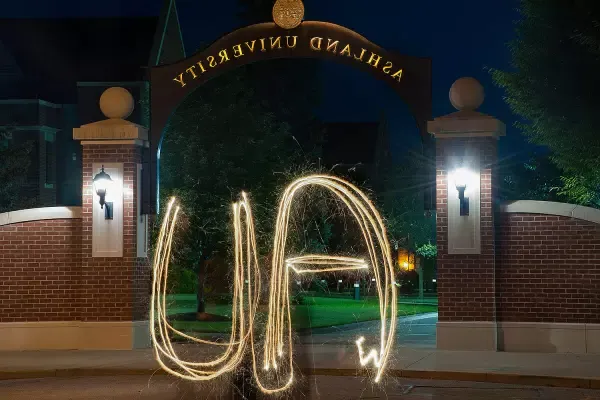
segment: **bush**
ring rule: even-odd
[[[306,296],[304,292],[298,292],[297,294],[293,295],[291,300],[293,305],[305,305],[306,303]]]
[[[169,279],[171,293],[184,294],[191,294],[196,293],[197,283],[197,274],[193,271],[191,269],[175,266],[170,274]]]

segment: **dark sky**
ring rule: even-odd
[[[502,158],[527,154],[535,148],[527,144],[513,126],[515,118],[502,100],[502,91],[494,86],[484,67],[508,68],[510,59],[506,43],[514,37],[514,22],[518,17],[518,0],[456,0],[452,1],[432,0],[407,1],[401,0],[305,0],[306,13],[305,19],[333,22],[354,30],[382,47],[410,55],[431,57],[433,61],[433,116],[440,116],[454,111],[448,100],[448,89],[456,79],[463,76],[472,76],[481,81],[486,91],[486,99],[480,111],[493,115],[507,124],[507,137],[500,139],[500,151]],[[321,75],[324,97],[320,113],[329,120],[354,121],[376,120],[383,110],[389,119],[394,152],[400,153],[418,143],[418,133],[405,106],[385,84],[362,72],[349,67],[327,62]],[[157,15],[164,0],[112,0],[92,1],[70,0],[20,0],[1,3],[0,11],[2,17],[39,17],[116,16]],[[235,0],[178,0],[179,15],[188,55],[193,53],[201,43],[208,43],[241,26],[236,17],[237,4]]]

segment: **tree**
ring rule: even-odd
[[[423,298],[425,268],[430,269],[434,268],[437,251],[435,244],[435,214],[425,212],[423,198],[423,190],[426,186],[426,168],[428,161],[420,154],[411,154],[398,164],[390,165],[384,179],[384,191],[380,198],[381,207],[386,220],[389,236],[395,249],[403,248],[415,253],[415,264],[420,265],[417,271],[418,279],[419,296]],[[411,278],[415,273],[407,273],[404,280]]]
[[[36,202],[36,198],[26,190],[28,181],[28,172],[30,168],[31,160],[30,155],[33,149],[33,144],[31,141],[19,142],[15,140],[13,129],[9,126],[0,130],[0,182],[3,182],[0,186],[0,213],[33,207]]]
[[[313,59],[277,59],[266,62],[260,62],[246,66],[250,83],[258,95],[263,106],[275,115],[278,120],[287,122],[291,134],[306,154],[313,158],[318,157],[320,152],[318,142],[323,130],[322,123],[317,119],[315,110],[319,103],[321,96],[319,82],[319,60]],[[240,7],[240,16],[244,24],[252,24],[272,21],[272,10],[275,0],[238,0]]]
[[[561,178],[561,170],[552,162],[547,154],[534,153],[525,161],[505,161],[498,164],[499,186],[498,194],[501,200],[528,200],[551,201],[564,201],[566,196],[560,194]]]
[[[424,179],[425,171],[425,162],[420,155],[415,154],[405,158],[401,163],[390,166],[385,177],[384,191],[379,197],[382,211],[386,219],[388,233],[391,238],[392,244],[395,248],[402,247],[414,251],[424,244],[435,242],[435,218],[431,213],[427,213],[424,208],[423,193],[426,184]]]
[[[534,143],[546,146],[551,150],[551,159],[563,172],[561,193],[577,203],[600,207],[600,121],[596,116],[600,103],[597,93],[600,89],[600,22],[600,2],[580,0],[568,2],[557,0],[521,0],[521,19],[517,24],[517,37],[510,45],[513,70],[509,71],[491,70],[495,83],[506,90],[505,99],[515,113],[525,120],[517,126]]]
[[[289,132],[289,125],[277,119],[273,114],[265,110],[255,92],[248,84],[245,69],[240,69],[209,82],[194,92],[178,109],[169,125],[161,151],[161,175],[164,197],[163,202],[172,195],[179,197],[183,206],[182,229],[176,255],[179,264],[198,271],[198,313],[205,313],[204,283],[208,274],[217,272],[222,276],[226,275],[226,266],[215,261],[218,257],[225,258],[228,254],[232,235],[230,207],[242,190],[247,190],[252,202],[260,249],[267,248],[279,189],[283,187],[284,171],[299,158],[298,148]]]

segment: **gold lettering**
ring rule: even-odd
[[[403,70],[401,69],[399,70],[391,76],[393,77],[391,78],[397,79],[399,83],[401,80]]]
[[[235,58],[239,58],[239,57],[243,56],[243,52],[240,44],[237,44],[233,46],[233,50],[234,56]]]
[[[266,51],[265,44],[265,38],[261,38],[260,40],[261,44],[261,51],[264,52]]]
[[[186,84],[183,79],[183,73],[182,73],[180,74],[179,75],[179,80],[178,78],[174,78],[173,80],[181,84],[181,88],[182,87],[186,86]]]
[[[297,44],[297,37],[299,36],[291,36],[292,39],[293,37],[293,45],[290,45],[290,36],[286,36],[286,43],[288,48],[295,48]]]
[[[197,76],[194,70],[195,66],[193,64],[192,66],[186,69],[186,71],[192,74],[194,80],[195,79],[197,78]]]
[[[382,57],[374,53],[372,53],[367,63],[375,68],[377,68],[378,65]],[[374,64],[371,63],[374,62]]]
[[[254,52],[254,48],[255,46],[256,40],[252,40],[251,45],[247,42],[245,42],[246,45],[250,51],[251,52],[253,53]]]
[[[365,53],[367,52],[365,51],[367,50],[363,49],[362,50],[360,57],[356,57],[356,55],[354,55],[354,58],[359,61],[362,61]]]
[[[389,74],[391,69],[393,65],[391,61],[388,61],[384,67],[383,68],[383,72],[387,74]]]
[[[310,41],[310,46],[312,50],[320,51],[323,38],[319,37],[313,37]],[[318,43],[317,45],[314,43]]]
[[[349,44],[347,44],[340,53],[340,55],[345,55],[345,54],[350,57],[351,55],[351,49]]]
[[[337,50],[337,47],[339,43],[339,41],[336,41],[332,42],[330,38],[328,38],[328,42],[327,44],[326,51],[331,51],[329,50],[333,49],[332,53],[336,54]]]
[[[224,62],[229,61],[229,56],[228,58],[227,50],[223,49],[218,53],[221,58],[220,64],[222,64]]]
[[[217,64],[214,56],[208,56],[207,59],[211,68],[214,68]]]
[[[271,37],[270,38],[271,49],[273,49],[277,46],[278,49],[281,49],[281,38],[280,36],[275,38]]]
[[[200,68],[203,74],[206,71],[202,63],[202,61],[200,61],[197,63]]]

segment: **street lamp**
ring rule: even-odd
[[[105,202],[105,198],[108,186],[113,182],[109,174],[104,171],[104,166],[102,165],[101,171],[94,177],[93,182],[94,189],[96,193],[99,197],[99,201],[101,208],[105,210],[105,219],[109,220],[113,219],[113,202]]]
[[[465,191],[467,187],[467,183],[469,179],[469,172],[464,168],[460,168],[455,171],[454,176],[454,181],[456,188],[458,192],[458,196],[460,203],[460,216],[469,216],[469,198],[465,196]]]

